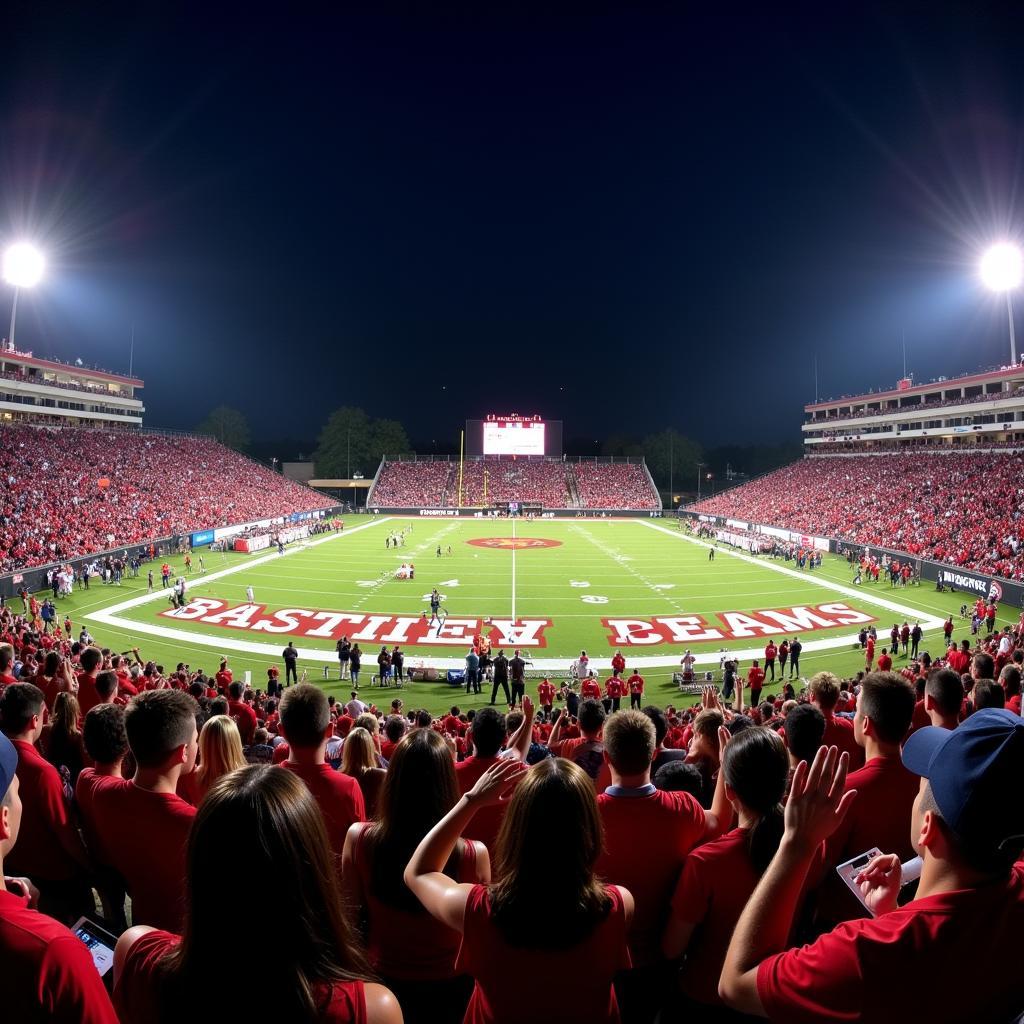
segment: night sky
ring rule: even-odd
[[[18,347],[125,371],[134,323],[134,371],[146,379],[147,424],[188,429],[221,401],[243,409],[257,438],[315,437],[331,409],[345,403],[403,421],[413,441],[451,443],[465,418],[509,410],[564,419],[566,437],[676,428],[706,443],[795,440],[818,365],[821,397],[892,384],[901,374],[904,335],[909,368],[922,380],[1007,360],[1006,310],[976,280],[977,255],[993,239],[1024,236],[1019,186],[1024,168],[1024,24],[990,3],[927,5],[759,5],[752,14],[605,7],[578,16],[502,13],[285,15],[258,20],[242,5],[147,5],[145,12],[26,4],[6,18],[0,73],[0,236],[37,238],[51,260],[48,279],[19,306]],[[11,292],[3,287],[0,320],[6,326]]]

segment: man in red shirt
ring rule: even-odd
[[[836,717],[835,710],[841,694],[841,685],[838,677],[828,672],[820,672],[811,678],[808,689],[810,701],[818,707],[825,720],[825,731],[822,742],[826,746],[834,745],[849,755],[851,771],[860,768],[864,762],[864,753],[862,748],[857,745],[852,722],[849,718]]]
[[[951,647],[946,659],[949,667],[961,674],[961,675],[968,671],[970,664],[970,641],[966,639],[961,642],[961,647]]]
[[[616,673],[606,681],[605,689],[606,699],[610,701],[611,705],[610,711],[614,712],[620,710],[621,699],[625,691],[625,687],[621,678]]]
[[[614,675],[620,675],[624,672],[626,665],[625,658],[618,649],[612,659],[611,665]]]
[[[759,703],[765,677],[765,671],[759,667],[759,662],[755,659],[748,673],[748,684],[750,692],[749,697],[749,704],[751,708],[756,708]]]
[[[588,699],[601,700],[601,686],[596,676],[591,675],[582,682],[581,689],[581,698]]]
[[[19,752],[9,740],[0,733],[0,1002],[5,1020],[24,1022],[46,1021],[55,1024],[117,1024],[117,1018],[98,972],[84,943],[59,922],[33,908],[35,892],[28,880],[7,875],[12,851],[18,841],[23,812],[18,772]]]
[[[878,672],[887,672],[891,670],[893,662],[890,656],[887,648],[883,648],[882,652],[878,659]]]
[[[230,682],[228,686],[228,714],[235,722],[238,727],[243,747],[252,744],[254,734],[257,727],[257,717],[251,706],[242,700],[243,686],[241,682]]]
[[[94,793],[91,820],[85,819],[87,833],[101,837],[102,855],[108,865],[120,873],[131,897],[133,924],[147,924],[179,934],[182,926],[186,847],[196,809],[176,793],[179,777],[194,770],[198,738],[195,701],[187,693],[173,688],[143,692],[132,700],[125,711],[125,726],[129,747],[137,765],[133,779],[125,786],[101,787]]]
[[[774,641],[770,639],[765,647],[764,656],[765,661],[764,672],[766,679],[769,671],[773,682],[775,679],[775,665],[778,649]]]
[[[643,677],[635,671],[627,680],[626,683],[630,696],[630,707],[634,710],[640,710],[644,691],[644,686],[645,682]]]
[[[830,924],[862,914],[862,909],[832,868],[874,847],[899,854],[906,861],[915,855],[907,825],[919,788],[919,779],[903,766],[899,749],[909,730],[915,704],[915,694],[911,685],[897,674],[876,672],[865,677],[858,695],[854,729],[855,740],[866,754],[865,767],[849,774],[846,781],[847,789],[857,791],[857,799],[826,845],[824,863],[829,870],[821,896],[821,914]]]
[[[1024,772],[1024,721],[1003,709],[984,709],[953,731],[924,728],[909,737],[901,755],[908,770],[923,777],[908,829],[923,863],[916,899],[901,907],[897,902],[903,875],[898,854],[882,854],[858,876],[862,897],[874,916],[846,922],[809,945],[786,950],[804,879],[817,850],[840,824],[856,796],[845,788],[845,764],[835,749],[819,751],[811,768],[799,768],[786,809],[784,838],[736,925],[718,988],[725,1002],[741,1012],[789,1022],[1013,1020],[1024,1003],[1024,982],[1018,970],[989,970],[979,985],[956,984],[965,956],[980,963],[1001,964],[1017,949],[1024,926],[1024,872],[1018,862],[1024,849],[1024,802],[1010,798]],[[914,985],[908,979],[935,979]]]
[[[875,649],[875,641],[873,636],[869,635],[866,642],[865,649],[865,672],[871,672],[873,668]]]
[[[651,1002],[659,1000],[669,967],[662,958],[660,947],[661,934],[667,919],[671,896],[687,853],[697,844],[722,834],[732,817],[725,790],[724,774],[720,772],[711,809],[706,813],[689,793],[658,791],[651,782],[651,764],[656,748],[656,732],[650,718],[641,712],[630,710],[611,716],[606,723],[604,756],[613,782],[597,798],[605,834],[605,848],[595,869],[606,883],[625,886],[633,896],[636,905],[628,938],[634,970],[616,986],[625,1019],[645,1020],[653,1017]]]
[[[946,668],[931,673],[926,680],[924,697],[915,707],[913,726],[914,730],[929,726],[933,726],[951,730],[957,728],[964,700],[964,689],[961,676],[951,669]]]
[[[551,715],[556,689],[549,679],[545,678],[538,685],[538,696],[540,707],[545,714]]]
[[[350,825],[366,819],[364,796],[355,778],[330,768],[325,759],[327,740],[331,722],[327,695],[317,686],[303,682],[286,689],[280,704],[281,729],[289,746],[289,757],[281,766],[302,778],[319,805],[330,841],[340,863],[346,835]]]
[[[60,775],[55,767],[43,758],[35,746],[42,732],[45,705],[42,691],[30,683],[16,683],[5,688],[0,700],[0,728],[13,745],[18,755],[19,788],[24,806],[18,850],[11,858],[8,865],[14,873],[29,876],[40,891],[40,908],[68,925],[92,907],[92,897],[84,876],[91,863],[70,814]]]
[[[17,682],[17,678],[13,675],[12,671],[14,659],[14,648],[9,644],[4,644],[0,646],[0,693],[2,693],[4,688]]]
[[[100,702],[95,686],[97,672],[102,661],[102,653],[97,647],[87,647],[80,653],[79,662],[82,670],[78,675],[78,703],[83,716]]]
[[[233,679],[233,674],[228,665],[228,658],[222,658],[219,669],[215,676],[215,680],[217,688],[222,694],[226,692]]]

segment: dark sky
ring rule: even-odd
[[[564,419],[566,436],[677,427],[707,443],[795,440],[818,358],[821,396],[893,384],[901,372],[904,333],[909,366],[921,380],[1006,360],[1006,312],[976,281],[977,254],[989,240],[1024,233],[1018,190],[1024,157],[1024,25],[993,4],[820,5],[765,5],[717,16],[704,10],[597,8],[589,15],[436,13],[432,16],[286,13],[260,20],[242,5],[143,5],[108,15],[95,5],[26,5],[6,19],[0,73],[0,235],[38,237],[51,259],[49,279],[19,307],[18,347],[127,370],[131,327],[151,426],[191,427],[219,401],[244,409],[258,438],[315,437],[331,408],[348,402],[403,421],[414,440],[453,439],[465,417],[512,410]]]

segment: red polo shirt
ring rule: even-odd
[[[1024,873],[1018,863],[1009,880],[990,883],[974,889],[943,893],[917,900],[878,918],[864,918],[846,922],[814,943],[769,957],[758,966],[757,991],[769,1019],[795,1024],[814,1024],[855,1020],[884,1022],[1013,1020],[1024,1002],[1024,982],[1011,963],[1024,929]],[[1001,969],[986,971],[977,985],[963,982],[965,955],[974,963],[1006,965]]]
[[[0,889],[0,996],[4,1020],[26,1024],[117,1024],[117,1018],[105,989],[85,944],[58,921],[28,908],[28,898]]]
[[[351,825],[366,819],[365,802],[361,789],[354,778],[335,770],[329,764],[311,765],[300,765],[287,760],[281,766],[291,771],[303,780],[319,805],[332,847],[340,860],[347,832]]]

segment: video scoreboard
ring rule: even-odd
[[[470,457],[487,456],[527,457],[562,456],[562,421],[546,421],[537,415],[511,414],[492,414],[481,420],[467,420],[466,441],[466,454]]]

